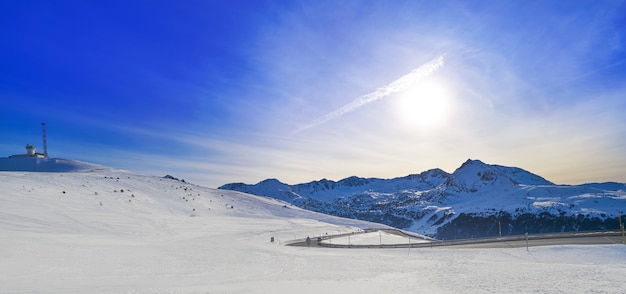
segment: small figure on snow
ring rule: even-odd
[[[308,236],[307,235],[306,242],[307,247],[310,247],[311,241],[310,237]]]

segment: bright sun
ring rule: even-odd
[[[443,123],[449,111],[450,95],[446,88],[445,84],[440,81],[434,80],[424,80],[401,93],[397,103],[398,111],[401,116],[405,121],[414,126],[424,128],[429,128]]]

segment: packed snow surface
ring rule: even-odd
[[[377,224],[338,218],[303,210],[277,200],[231,191],[210,189],[174,180],[109,169],[66,173],[0,172],[0,292],[5,293],[448,293],[573,292],[620,293],[626,291],[623,280],[626,275],[626,245],[586,246],[562,246],[498,249],[453,249],[449,248],[399,249],[342,249],[283,246],[288,241],[301,238],[352,232],[367,228],[385,227]],[[373,233],[356,237],[348,242],[377,242],[384,236]],[[347,241],[344,237],[333,242]]]

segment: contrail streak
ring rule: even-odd
[[[386,97],[392,94],[406,89],[433,73],[444,65],[445,57],[445,53],[439,56],[415,69],[409,73],[401,77],[387,85],[377,89],[373,92],[359,97],[353,101],[343,106],[336,110],[318,118],[306,125],[301,127],[294,132],[294,134],[308,129],[324,123],[328,121],[339,117],[360,107],[372,102]]]

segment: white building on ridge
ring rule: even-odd
[[[37,153],[36,151],[36,147],[32,145],[28,144],[26,146],[27,153],[25,154],[17,154],[9,156],[9,158],[26,157],[44,158],[46,157],[44,153]]]

